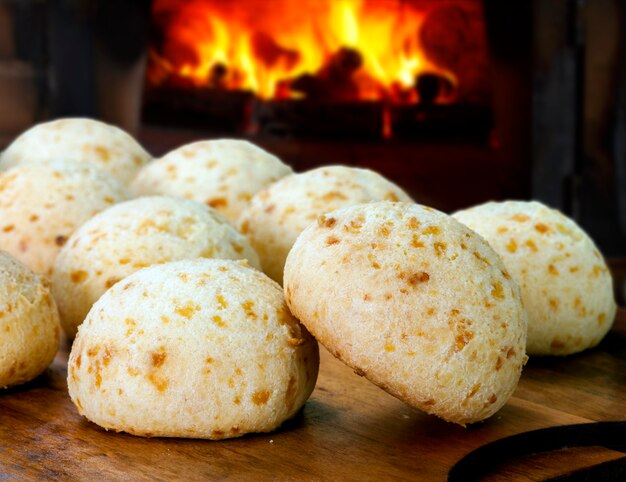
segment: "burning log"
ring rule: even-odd
[[[449,96],[452,92],[454,88],[453,84],[446,78],[440,75],[432,73],[424,73],[417,76],[415,84],[415,88],[418,94],[420,103],[424,105],[430,105],[434,104],[436,100],[442,96]]]
[[[226,89],[227,87],[226,79],[227,79],[228,70],[227,66],[221,63],[217,63],[212,67],[209,75],[208,84],[211,87],[218,89]]]
[[[363,65],[363,59],[361,53],[354,49],[345,47],[341,47],[334,55],[330,57],[328,61],[322,68],[319,73],[319,76],[337,82],[344,82],[352,78],[353,74]]]
[[[355,79],[355,75],[361,67],[363,63],[362,55],[355,49],[343,47],[332,55],[317,73],[301,75],[290,82],[291,91],[305,94],[308,99],[322,99],[332,102],[344,102],[357,101],[359,97],[359,87]]]

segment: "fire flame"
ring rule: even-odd
[[[429,60],[420,44],[419,32],[427,12],[406,1],[336,0],[331,1],[299,0],[224,2],[220,0],[194,0],[190,1],[158,0],[153,5],[153,15],[161,23],[163,39],[159,48],[152,48],[149,81],[157,85],[172,76],[193,86],[252,91],[259,97],[266,99],[313,97],[329,97],[341,100],[383,100],[398,103],[414,103],[419,101],[415,87],[417,78],[424,74],[434,74],[454,87],[457,81],[455,74]],[[438,96],[437,102],[449,102],[452,94]]]

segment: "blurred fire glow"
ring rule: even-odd
[[[330,1],[308,0],[253,0],[232,2],[219,0],[156,0],[153,5],[154,18],[161,30],[160,45],[151,47],[148,80],[153,86],[172,81],[182,85],[229,90],[251,91],[262,99],[282,99],[313,98],[342,101],[382,101],[405,104],[412,104],[420,101],[416,82],[421,75],[432,74],[447,88],[439,89],[435,102],[448,103],[455,100],[458,77],[453,71],[438,64],[422,48],[420,30],[429,11],[404,0],[336,0]]]

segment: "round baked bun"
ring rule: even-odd
[[[256,193],[282,177],[292,173],[291,168],[264,150],[245,140],[220,140],[202,141],[189,144],[172,151],[142,169],[133,182],[131,188],[137,195],[150,195],[159,194],[186,198],[211,206],[219,211],[232,222],[236,221],[242,210]]]
[[[240,230],[247,235],[260,257],[264,272],[277,282],[282,283],[284,264],[288,253],[299,234],[321,214],[346,206],[373,201],[412,201],[410,197],[396,185],[378,174],[370,170],[343,166],[328,166],[287,177],[254,196],[251,202],[243,212],[238,223]]]
[[[43,283],[41,278],[7,253],[0,251],[0,388],[21,384],[33,379],[45,370],[54,359],[60,340],[59,314],[48,287]]]
[[[128,195],[124,187],[114,178],[100,169],[89,164],[64,161],[51,161],[44,164],[22,164],[0,173],[0,249],[6,250],[37,273],[50,274],[55,257],[75,229],[91,217],[115,203],[127,199]]]
[[[6,169],[25,162],[47,163],[52,160],[60,159],[93,164],[108,172],[124,184],[129,183],[141,167],[150,161],[151,157],[133,138],[124,131],[116,127],[99,121],[83,118],[68,118],[39,124],[22,133],[0,156],[0,169]]]
[[[508,275],[500,259],[482,238],[452,218],[438,211],[417,204],[381,202],[347,207],[325,214],[301,233],[287,258],[284,282],[287,303],[293,313],[326,348],[354,370],[396,397],[421,410],[462,425],[482,420],[490,416],[506,403],[516,387],[525,360],[526,318],[518,288]]]
[[[81,414],[102,427],[137,435],[220,439],[273,430],[299,410],[313,390],[318,372],[319,356],[316,341],[289,313],[279,286],[260,272],[251,268],[243,261],[198,259],[178,261],[154,266],[136,272],[111,288],[97,301],[79,330],[69,358],[68,383],[70,396]]]
[[[109,288],[122,279],[144,267],[176,260],[197,258],[246,259],[256,268],[260,267],[258,257],[245,237],[238,232],[228,221],[213,209],[195,202],[171,197],[146,197],[132,200],[114,206],[102,212],[85,223],[73,234],[56,258],[52,276],[52,290],[58,305],[64,330],[70,339],[75,337],[77,329],[97,299]]]
[[[566,355],[578,352],[597,345],[611,327],[616,311],[611,275],[603,258],[591,239],[576,223],[559,212],[537,202],[508,201],[488,203],[455,213],[454,217],[484,237],[501,257],[510,273],[519,285],[528,315],[527,353],[531,355]]]

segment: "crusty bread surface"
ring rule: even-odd
[[[59,317],[55,303],[48,287],[42,278],[34,273],[24,265],[4,251],[0,251],[0,388],[21,384],[32,380],[50,365],[59,347],[60,335]]]
[[[79,330],[70,355],[68,367],[69,393],[79,412],[93,422],[109,430],[123,431],[138,435],[219,439],[240,436],[247,433],[271,431],[298,412],[314,388],[319,362],[318,345],[305,328],[294,319],[286,307],[280,286],[242,261],[198,259],[173,262],[142,269],[113,286],[96,302]]]
[[[39,124],[29,129],[16,138],[0,156],[0,169],[6,169],[22,163],[31,162],[40,163],[58,159],[90,163],[95,165],[108,172],[124,184],[128,184],[134,177],[140,168],[150,161],[151,157],[136,140],[120,128],[95,120],[83,118],[67,118]]]
[[[391,394],[415,407],[462,425],[486,419],[504,405],[514,391],[525,361],[526,317],[517,285],[512,281],[500,259],[484,240],[460,223],[440,212],[417,204],[381,202],[347,207],[325,214],[301,233],[287,258],[284,283],[287,302],[292,312],[326,348],[356,371]]]
[[[287,177],[277,182],[255,196],[242,214],[238,222],[239,229],[247,235],[260,256],[264,272],[277,282],[282,283],[284,264],[288,253],[299,234],[321,214],[349,205],[374,201],[411,201],[410,197],[396,185],[379,174],[371,170],[341,166],[327,166]]]
[[[115,204],[128,198],[128,193],[121,183],[107,173],[91,164],[57,160],[39,164],[33,163],[19,165],[0,173],[0,249],[4,249],[24,263],[35,272],[50,275],[56,256],[69,237],[80,225],[99,212]]]
[[[488,203],[455,213],[454,217],[484,237],[501,257],[510,273],[520,287],[525,307],[528,313],[528,328],[527,351],[530,355],[568,355],[596,346],[608,332],[615,318],[616,306],[613,291],[612,277],[602,256],[589,236],[572,220],[561,213],[538,202],[509,201]]]
[[[110,287],[135,271],[148,266],[177,260],[198,258],[247,259],[252,266],[260,268],[258,257],[250,245],[246,237],[241,234],[222,216],[212,208],[192,201],[171,197],[155,196],[134,199],[111,207],[92,218],[74,232],[57,257],[54,265],[52,277],[52,290],[59,307],[63,327],[68,337],[73,338],[92,305]]]
[[[131,186],[131,190],[138,195],[169,195],[193,200],[211,206],[219,211],[232,222],[236,221],[241,212],[255,194],[279,179],[292,173],[292,169],[276,157],[250,142],[239,140],[222,139],[196,142],[182,146],[149,164],[139,172]]]

